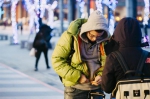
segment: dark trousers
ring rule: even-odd
[[[48,66],[49,68],[48,57],[48,49],[43,50],[39,50],[38,48],[36,55],[36,59],[35,68],[39,67],[38,66],[38,64],[42,51],[44,54],[45,60],[47,68]]]
[[[64,99],[91,99],[91,97],[90,93],[94,93],[98,92],[102,93],[104,92],[100,89],[92,90],[82,90],[70,87],[65,87],[64,92]],[[103,99],[103,97],[101,96],[94,96],[93,99]]]

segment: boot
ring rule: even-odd
[[[50,66],[47,66],[47,69],[50,69]]]
[[[38,71],[38,67],[37,69],[36,67],[34,71]]]

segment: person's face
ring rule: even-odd
[[[90,41],[94,42],[98,39],[103,35],[104,31],[101,31],[100,33],[94,30],[87,32],[87,36]]]

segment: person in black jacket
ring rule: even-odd
[[[36,34],[33,44],[33,46],[37,51],[36,56],[35,71],[38,71],[38,63],[40,56],[43,51],[45,59],[45,60],[47,68],[48,70],[50,68],[48,60],[48,49],[51,48],[50,40],[52,36],[50,34],[52,30],[48,25],[43,24],[40,28],[39,32]]]
[[[112,37],[112,38],[118,47],[117,51],[119,51],[122,55],[129,68],[129,69],[134,70],[136,69],[141,55],[143,50],[141,47],[141,43],[142,33],[139,24],[137,20],[133,18],[127,17],[128,18],[123,18],[118,24],[116,28]],[[102,79],[101,86],[103,90],[107,93],[111,93],[115,87],[118,80],[120,80],[125,79],[124,72],[116,58],[113,57],[112,53],[111,53],[107,56],[104,68],[102,75]],[[144,66],[143,71],[145,75],[150,77],[150,54],[148,54],[148,56],[145,62]]]

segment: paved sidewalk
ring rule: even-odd
[[[45,83],[38,80],[20,72],[16,70],[11,68],[11,67],[4,64],[0,63],[0,99],[63,99],[63,91],[60,90]]]
[[[0,99],[63,99],[63,92],[64,88],[58,76],[54,71],[53,68],[52,68],[48,70],[46,69],[44,56],[42,54],[38,65],[39,71],[37,72],[34,71],[35,57],[33,57],[29,56],[29,50],[26,49],[28,48],[21,48],[20,45],[10,45],[10,36],[12,36],[13,35],[11,27],[8,27],[4,30],[3,31],[1,26],[0,29],[0,34],[6,34],[9,36],[8,40],[6,40],[0,41],[0,88]],[[24,30],[22,36],[19,32],[18,35],[19,44],[21,40],[27,40],[29,36],[29,32],[28,30]],[[57,42],[59,38],[60,37],[53,37],[51,41],[55,45]],[[49,54],[48,52],[50,67],[51,65],[51,60],[50,60],[53,50],[49,50]],[[106,94],[106,99],[109,99],[110,94]],[[150,49],[148,48],[142,48],[149,51],[150,51]]]

